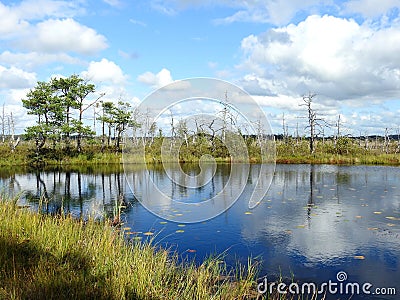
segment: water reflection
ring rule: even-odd
[[[147,197],[150,202],[153,196],[152,191],[146,191],[147,183],[144,171],[160,186],[165,194],[181,201],[194,204],[209,199],[226,185],[230,171],[229,165],[218,165],[215,174],[208,183],[197,189],[187,189],[171,182],[161,166],[153,166],[148,170],[136,165],[131,165],[125,170],[126,178],[121,168],[95,169],[13,170],[0,173],[0,185],[7,193],[16,193],[22,190],[27,203],[38,205],[40,198],[48,199],[42,209],[54,214],[61,210],[69,212],[78,217],[111,215],[115,206],[122,201],[127,205],[124,215],[125,223],[142,237],[142,232],[159,232],[155,242],[175,248],[183,254],[188,255],[187,248],[196,250],[194,258],[200,261],[210,253],[220,253],[225,251],[227,261],[233,265],[236,258],[245,262],[248,256],[259,257],[263,262],[262,275],[281,275],[298,280],[320,282],[335,280],[337,271],[346,271],[351,281],[369,282],[379,287],[396,287],[400,293],[400,269],[399,265],[400,249],[400,168],[390,167],[310,165],[277,165],[271,188],[259,206],[251,211],[248,206],[248,199],[254,188],[254,177],[260,167],[252,164],[249,177],[244,177],[239,166],[233,174],[237,183],[246,182],[244,192],[237,202],[223,214],[209,221],[178,227],[179,223],[167,222],[153,215],[143,208],[130,191],[126,181],[130,182],[136,197]],[[186,211],[178,211],[166,201],[164,209],[174,217],[177,222],[181,221],[180,215],[191,214]],[[227,201],[238,193],[233,183],[224,196]],[[197,174],[196,166],[183,165],[185,173]],[[381,299],[375,296],[370,299]],[[364,260],[356,259],[363,256]]]

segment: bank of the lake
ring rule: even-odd
[[[21,166],[27,166],[36,164],[54,166],[80,166],[112,165],[121,164],[124,162],[122,154],[109,149],[103,152],[98,146],[87,147],[84,152],[78,153],[71,151],[68,152],[60,150],[54,151],[50,150],[37,161],[33,154],[34,152],[31,145],[23,144],[13,152],[10,152],[6,144],[0,144],[0,167]],[[289,150],[283,143],[277,143],[276,162],[282,164],[326,164],[349,165],[400,165],[400,153],[389,153],[389,154],[378,152],[351,152],[340,154],[329,153],[328,151],[318,151],[314,154],[309,154],[306,150],[298,152]],[[162,161],[160,155],[146,155],[146,159],[147,163],[159,163]],[[181,157],[182,162],[198,162],[200,156],[188,155]],[[259,156],[254,155],[249,157],[250,163],[260,163],[261,160]],[[216,157],[215,160],[222,163],[230,162],[230,157]],[[138,163],[142,161],[138,159]]]
[[[0,299],[178,299],[251,299],[257,296],[255,280],[257,268],[249,262],[248,266],[238,266],[236,270],[228,272],[221,257],[210,258],[197,267],[191,262],[178,262],[177,254],[157,247],[147,242],[127,242],[120,230],[103,223],[95,222],[91,220],[84,222],[68,217],[56,217],[46,216],[33,212],[26,208],[18,206],[16,201],[6,200],[3,196],[0,200],[0,260]]]

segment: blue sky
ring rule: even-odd
[[[75,73],[94,82],[99,92],[105,92],[108,100],[115,101],[119,98],[136,104],[155,89],[177,80],[195,77],[211,77],[229,81],[245,89],[263,107],[275,132],[280,134],[283,112],[289,128],[289,133],[293,133],[297,124],[302,132],[304,125],[304,108],[300,106],[302,95],[310,91],[318,94],[315,103],[316,111],[332,125],[340,113],[345,134],[382,134],[387,126],[392,134],[396,134],[400,125],[398,118],[400,111],[400,0],[319,1],[315,0],[294,1],[280,0],[267,1],[205,0],[157,0],[139,1],[117,0],[78,0],[74,1],[24,0],[20,1],[0,1],[0,104],[4,103],[6,114],[13,112],[19,132],[35,121],[21,106],[21,98],[40,80],[48,80],[53,76],[68,76]],[[333,131],[326,128],[327,135]]]

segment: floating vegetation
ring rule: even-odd
[[[179,213],[175,214],[175,216],[183,216],[183,214],[182,213]]]
[[[369,227],[368,230],[373,231],[375,231],[379,229],[380,228],[374,227]]]
[[[247,211],[246,210],[245,215],[252,215],[252,212]]]
[[[354,259],[360,260],[364,260],[365,258],[365,256],[361,255],[358,255],[354,256]]]
[[[396,224],[390,223],[388,223],[387,226],[392,227],[396,226]]]
[[[307,226],[303,224],[304,225],[297,225],[296,228],[304,228]]]
[[[163,225],[167,224],[168,222],[165,221],[161,221],[160,224]]]
[[[380,211],[374,211],[373,213],[379,215],[383,213]]]
[[[150,232],[144,232],[143,235],[148,236],[154,235],[154,233],[149,231]]]
[[[181,230],[176,230],[176,233],[183,233],[185,231],[183,230],[179,229]]]
[[[364,218],[362,216],[358,215],[354,217],[358,219]]]
[[[388,216],[390,217],[386,217],[386,219],[393,220],[400,220],[400,218],[392,217],[394,216]]]
[[[187,225],[183,224],[179,224],[176,226],[181,227],[185,227]]]

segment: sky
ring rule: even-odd
[[[398,133],[400,126],[398,116],[400,112],[400,0],[376,0],[330,1],[308,0],[297,1],[279,0],[264,1],[192,0],[70,0],[24,0],[20,1],[0,1],[0,105],[4,105],[5,115],[13,114],[17,133],[22,133],[25,127],[34,124],[34,117],[27,114],[20,101],[39,81],[47,81],[53,77],[77,74],[94,83],[98,94],[105,92],[104,99],[112,101],[123,100],[136,105],[153,91],[177,80],[199,77],[222,79],[243,88],[262,107],[275,133],[282,133],[283,115],[290,135],[298,128],[303,135],[307,114],[302,104],[302,95],[316,93],[313,104],[318,116],[334,127],[324,129],[327,135],[332,134],[337,117],[341,116],[343,135],[383,134],[386,127],[392,135]]]

